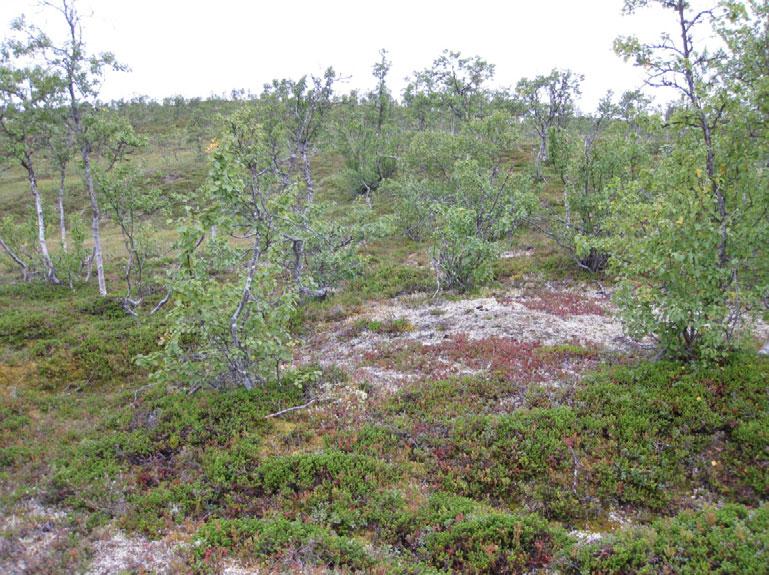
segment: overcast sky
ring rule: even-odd
[[[642,86],[643,72],[620,60],[612,51],[612,42],[617,35],[632,33],[648,38],[656,38],[662,26],[658,11],[646,10],[634,16],[621,15],[622,0],[495,0],[391,0],[377,3],[358,0],[241,0],[80,0],[86,39],[91,50],[112,50],[132,71],[109,77],[102,94],[107,99],[146,95],[156,98],[179,94],[189,97],[227,93],[239,87],[259,93],[263,84],[277,77],[298,77],[305,73],[317,73],[329,65],[349,78],[347,88],[369,89],[372,85],[371,69],[381,47],[389,50],[392,63],[390,86],[399,95],[405,77],[415,70],[427,67],[444,48],[461,51],[465,55],[479,55],[496,65],[496,86],[514,86],[518,79],[548,72],[553,67],[568,68],[585,75],[581,108],[590,111],[609,87],[617,93]],[[57,18],[46,17],[34,0],[1,0],[0,17],[5,31],[12,18],[23,12],[47,29],[60,24]]]

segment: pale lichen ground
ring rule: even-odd
[[[62,556],[76,551],[83,554],[81,563],[83,568],[76,571],[91,575],[112,575],[120,573],[152,573],[158,575],[171,575],[183,572],[181,552],[185,544],[175,539],[173,535],[154,542],[140,536],[130,536],[117,529],[108,526],[97,530],[89,536],[88,541],[79,540],[78,535],[66,512],[60,509],[44,505],[34,499],[27,499],[3,510],[0,520],[0,572],[4,575],[26,575],[30,574],[64,572],[62,564],[68,565],[68,569],[73,568],[73,562],[62,562]]]
[[[176,542],[164,540],[150,541],[143,537],[129,536],[122,532],[117,530],[107,534],[94,545],[95,554],[85,575],[109,575],[126,572],[147,572],[159,575],[172,575],[181,571],[182,565],[179,553],[182,545]]]
[[[375,388],[391,391],[419,378],[419,374],[406,370],[391,369],[371,364],[366,358],[386,346],[414,343],[424,346],[435,346],[448,339],[462,337],[477,341],[492,338],[507,338],[526,343],[537,343],[547,346],[570,344],[605,352],[626,354],[643,350],[649,344],[635,342],[625,335],[607,294],[595,286],[583,285],[567,285],[551,283],[538,290],[511,289],[493,296],[462,299],[432,298],[423,294],[401,297],[370,304],[365,312],[329,323],[303,342],[297,355],[301,362],[340,367],[346,370],[354,380],[366,382]],[[356,330],[356,326],[371,320],[382,322],[401,320],[408,329],[397,333],[382,333]],[[586,313],[569,309],[542,311],[537,305],[548,297],[567,299],[571,303],[584,304],[581,308],[602,313]],[[457,367],[456,373],[472,373],[467,368]]]
[[[9,575],[19,575],[40,572],[49,556],[60,541],[67,536],[66,515],[63,511],[44,506],[34,500],[26,500],[10,508],[3,508],[0,518],[0,572]]]

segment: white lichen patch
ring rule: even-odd
[[[392,391],[417,378],[417,374],[404,370],[372,365],[368,358],[384,348],[413,345],[430,347],[452,338],[465,337],[471,340],[502,338],[545,345],[573,344],[601,351],[625,353],[636,351],[641,347],[625,335],[606,294],[593,286],[581,285],[549,284],[538,290],[509,289],[492,297],[479,297],[468,299],[431,298],[422,293],[369,304],[366,311],[327,324],[300,346],[297,353],[298,363],[315,363],[325,366],[337,366],[352,374],[355,381],[372,384],[379,390]],[[550,296],[554,301],[585,302],[588,308],[607,313],[570,313],[569,309],[554,309],[555,313],[533,308]],[[394,334],[354,328],[371,321],[393,323],[397,319],[409,328]],[[475,373],[466,366],[446,366],[445,372],[454,375]],[[446,361],[436,356],[434,362]]]
[[[127,572],[146,572],[158,575],[170,575],[177,572],[181,560],[179,556],[180,545],[176,542],[171,542],[163,540],[151,541],[143,537],[135,536],[129,536],[120,531],[113,531],[100,540],[94,543],[94,557],[87,571],[87,575],[108,575]]]
[[[3,508],[0,514],[0,573],[13,575],[39,572],[44,569],[49,557],[56,553],[56,548],[59,542],[67,539],[66,515],[63,511],[42,505],[37,500],[25,500],[10,508]]]
[[[574,343],[597,346],[610,351],[629,351],[635,347],[634,342],[625,336],[620,321],[608,315],[585,315],[561,316],[529,308],[525,304],[525,295],[517,299],[503,302],[491,297],[454,301],[439,301],[427,306],[416,308],[401,305],[396,301],[375,307],[369,315],[375,320],[394,316],[407,320],[414,328],[403,336],[429,345],[450,336],[464,335],[471,339],[483,339],[491,337],[505,337],[527,342],[537,342],[547,345]]]

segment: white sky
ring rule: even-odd
[[[392,62],[390,86],[397,96],[405,83],[403,78],[416,69],[426,68],[444,48],[461,51],[465,55],[479,55],[496,65],[496,85],[513,87],[518,79],[548,72],[552,67],[569,68],[584,75],[582,109],[589,112],[609,87],[619,94],[621,90],[641,87],[643,73],[614,55],[611,44],[617,35],[632,33],[654,39],[670,17],[661,20],[658,12],[649,9],[632,16],[621,16],[622,0],[463,0],[394,0],[375,2],[348,0],[80,0],[79,5],[84,18],[85,37],[91,50],[111,50],[132,72],[110,76],[101,94],[107,99],[145,95],[155,98],[179,94],[189,97],[228,93],[235,87],[260,92],[263,84],[277,77],[298,77],[305,73],[317,73],[329,65],[350,78],[345,89],[368,89],[374,84],[370,72],[381,48],[389,49]],[[3,0],[0,4],[0,22],[4,34],[12,18],[23,12],[47,30],[59,23],[57,18],[46,19],[35,0]]]

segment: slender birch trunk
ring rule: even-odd
[[[547,159],[547,144],[546,135],[539,134],[539,145],[535,161],[536,177],[537,180],[543,180],[543,166]]]
[[[251,289],[261,254],[259,234],[256,234],[253,245],[251,256],[241,298],[230,319],[230,328],[232,345],[237,350],[237,354],[232,361],[233,368],[244,387],[249,390],[253,389],[255,385],[255,378],[258,383],[263,383],[263,379],[257,374],[251,374],[248,350],[244,348],[239,336],[240,329],[239,322],[242,314],[251,298]]]
[[[65,190],[66,167],[60,167],[60,176],[57,200],[59,216],[60,240],[61,246],[64,252],[67,252],[66,226],[64,202]]]
[[[93,259],[96,265],[97,277],[99,292],[101,296],[107,296],[107,291],[104,271],[100,232],[100,223],[101,217],[92,174],[90,156],[90,147],[87,142],[83,142],[81,150],[84,166],[85,180],[92,211],[92,234],[94,246]]]
[[[46,237],[45,224],[42,200],[37,183],[36,175],[31,160],[27,154],[24,160],[23,165],[27,171],[29,185],[34,200],[38,235],[38,242],[39,248],[43,262],[46,268],[46,274],[48,281],[54,284],[60,284],[58,277],[48,249]]]
[[[89,59],[85,56],[79,17],[74,5],[65,0],[61,11],[67,22],[71,44],[67,49],[64,68],[67,75],[67,89],[69,97],[70,115],[74,135],[79,141],[80,150],[84,166],[84,177],[92,211],[93,260],[96,265],[99,292],[101,296],[107,296],[107,291],[103,265],[103,259],[100,232],[100,224],[101,216],[93,179],[91,161],[91,147],[83,123],[81,104],[78,97],[78,89],[82,92],[86,86],[85,94],[95,95],[84,67]],[[91,61],[91,66],[101,67],[104,62]],[[85,73],[87,78],[79,77],[79,73]]]

